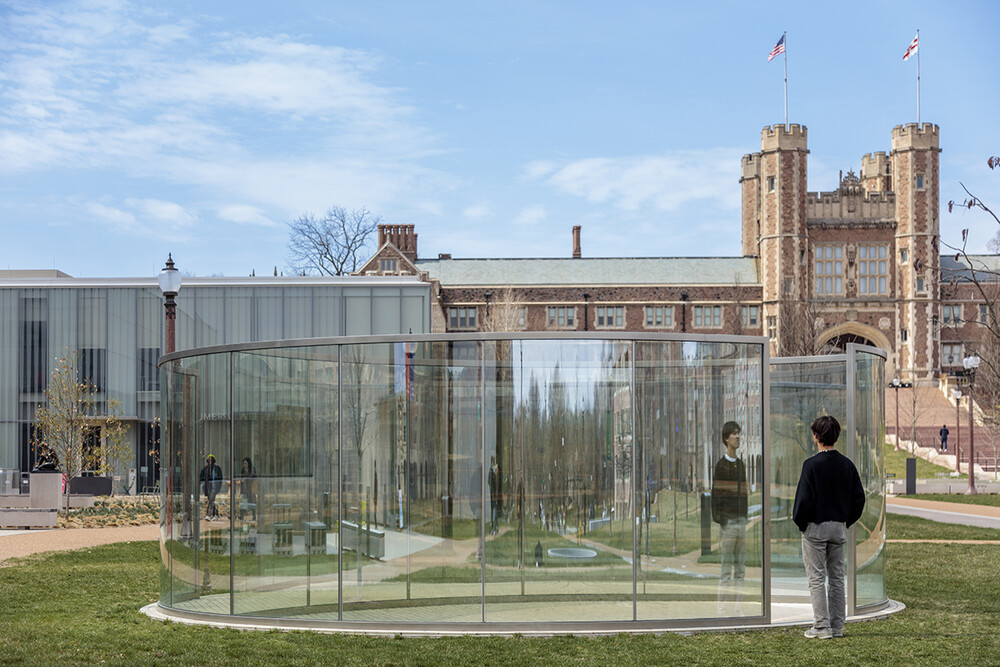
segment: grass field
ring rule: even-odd
[[[894,450],[890,444],[885,446],[886,469],[887,473],[895,475],[896,479],[906,479],[905,460],[911,456],[903,450]],[[950,476],[953,471],[945,467],[931,463],[917,456],[916,461],[916,479],[936,479],[941,475]],[[963,473],[953,479],[967,479],[967,475]]]
[[[0,570],[0,665],[93,664],[224,665],[401,664],[426,665],[501,664],[505,665],[626,664],[820,665],[837,664],[982,665],[1000,663],[1000,641],[997,636],[1000,545],[888,544],[888,588],[891,597],[907,604],[907,610],[889,619],[849,625],[845,639],[821,642],[803,638],[799,629],[680,635],[594,637],[393,639],[304,633],[252,632],[195,627],[151,621],[137,610],[158,597],[158,546],[152,543],[131,543],[32,557]],[[928,539],[998,539],[1000,531],[939,524],[916,518],[892,515],[889,524],[889,538]]]

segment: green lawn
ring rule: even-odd
[[[953,494],[916,494],[906,496],[906,498],[935,501],[958,503],[1000,507],[1000,495],[996,494],[979,494],[975,495]]]
[[[893,475],[898,479],[906,479],[905,460],[911,456],[903,450],[894,450],[890,444],[885,446],[886,472]],[[933,464],[917,456],[916,461],[916,479],[937,479],[939,475],[946,475],[950,476],[953,471],[945,467]],[[967,479],[967,475],[963,474],[953,479]]]
[[[800,628],[694,635],[525,638],[468,637],[394,640],[384,638],[273,632],[245,632],[154,622],[138,612],[139,607],[156,599],[158,584],[158,546],[152,543],[131,543],[32,557],[0,570],[0,665],[92,664],[225,665],[399,664],[432,665],[499,664],[509,665],[584,664],[854,665],[861,664],[957,665],[996,664],[999,659],[996,620],[1000,614],[1000,597],[996,593],[1000,545],[888,544],[888,586],[891,597],[907,604],[905,612],[885,620],[850,625],[845,639],[819,642],[802,638]],[[940,538],[945,530],[949,537],[981,537],[984,529],[964,528],[893,515],[888,523],[889,537]]]

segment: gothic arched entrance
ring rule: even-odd
[[[834,354],[846,352],[848,343],[854,343],[872,346],[882,349],[889,353],[893,351],[888,337],[881,331],[871,326],[856,322],[846,322],[830,328],[823,332],[817,337],[819,354]]]

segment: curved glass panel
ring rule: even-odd
[[[801,533],[792,520],[793,501],[803,462],[817,452],[810,431],[811,424],[818,416],[827,415],[835,416],[847,431],[847,371],[844,355],[835,357],[797,358],[793,360],[773,360],[770,370],[770,400],[771,522],[770,526],[771,552],[771,601],[775,616],[784,615],[789,606],[809,604],[809,591],[802,559]],[[847,453],[845,432],[838,445],[842,453]]]
[[[885,478],[884,444],[885,440],[884,397],[884,362],[880,356],[858,350],[855,355],[855,412],[856,462],[866,493],[865,509],[855,528],[856,556],[856,605],[860,607],[881,604],[887,600],[885,585],[885,519],[886,515],[884,486]]]
[[[388,337],[320,340],[184,352],[161,364],[164,412],[161,606],[190,612],[336,623],[451,626],[597,623],[627,629],[629,624],[765,622],[808,618],[808,599],[797,533],[789,518],[801,462],[813,452],[807,426],[817,414],[845,415],[849,390],[844,356],[768,364],[764,338],[652,336],[622,333],[616,340],[574,335]],[[877,604],[885,600],[881,356],[857,353],[856,448],[870,503],[857,534],[857,605]]]

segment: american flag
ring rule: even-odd
[[[912,40],[903,57],[903,60],[906,61],[914,54],[918,52],[918,47],[919,33]]]
[[[785,36],[784,33],[777,43],[771,51],[768,57],[768,62],[772,61],[775,57],[785,52]]]

